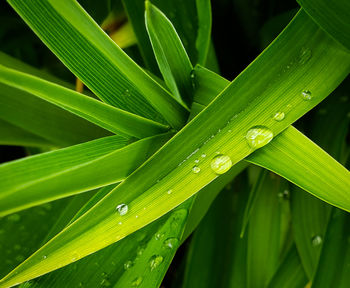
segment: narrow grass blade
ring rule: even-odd
[[[96,140],[86,143],[26,158],[0,165],[1,176],[0,213],[1,216],[36,205],[64,197],[121,181],[140,165],[170,137],[170,135],[161,135],[141,140],[127,146],[127,140],[118,136],[113,136]],[[17,178],[17,182],[12,180]]]
[[[246,239],[239,238],[239,232],[244,209],[248,194],[245,185],[242,180],[247,178],[241,177],[236,178],[233,187],[223,190],[218,196],[198,227],[193,234],[187,255],[184,279],[181,287],[185,288],[194,287],[245,287],[246,253],[245,247]]]
[[[280,265],[278,269],[267,287],[270,288],[281,288],[279,287],[288,288],[297,288],[306,287],[308,280],[306,275],[304,271],[295,245],[293,245],[289,250],[287,255]]]
[[[49,103],[21,90],[0,83],[0,118],[5,121],[17,127],[16,130],[23,129],[28,133],[36,135],[36,137],[42,138],[56,146],[66,146],[80,143],[95,139],[99,137],[110,135],[111,133],[67,111]],[[28,73],[59,84],[69,88],[74,87],[49,74],[25,64],[3,53],[0,53],[0,60],[1,64],[9,68]]]
[[[124,136],[133,136],[137,138],[142,138],[167,131],[167,127],[151,120],[144,118],[114,107],[69,89],[59,86],[55,84],[27,74],[0,65],[0,82],[33,95],[57,105],[106,129],[114,133],[121,134]]]
[[[258,148],[250,145],[246,138],[248,131],[257,125],[267,127],[276,136],[326,97],[347,75],[350,65],[350,56],[332,39],[314,24],[304,12],[300,11],[294,19],[276,40],[205,109],[122,183],[85,214],[50,241],[25,262],[14,270],[3,279],[0,286],[11,285],[42,275],[72,262],[72,252],[78,252],[81,258],[116,242],[158,218],[183,202],[219,176],[215,169],[211,169],[211,163],[219,152],[229,157],[233,166]],[[344,193],[339,194],[338,187],[331,186],[337,193],[328,196],[327,200],[346,209],[350,209],[350,201]],[[324,156],[320,161],[335,167],[337,176],[337,185],[347,185],[338,181],[340,177],[349,179],[347,170],[337,163],[330,157],[325,160]],[[282,109],[286,109],[287,117],[282,121],[276,121],[272,116]],[[128,205],[128,213],[121,215],[115,208],[122,204]],[[311,90],[314,96],[309,101],[303,92]],[[305,46],[312,51],[312,57],[305,57]],[[290,150],[295,147],[287,138],[288,142],[283,145]],[[308,145],[309,141],[303,140],[300,145]],[[292,132],[292,139],[300,134]],[[286,105],[292,105],[293,109],[288,110]],[[279,158],[273,160],[282,165]],[[51,255],[43,260],[44,255]],[[320,148],[317,152],[324,153]],[[321,175],[326,179],[330,176]],[[314,150],[310,155],[316,155]],[[168,194],[170,188],[173,192]]]
[[[50,147],[54,146],[54,144],[43,138],[29,132],[23,129],[13,125],[1,119],[0,120],[0,134],[1,136],[0,141],[0,145],[14,145],[18,146],[41,147]]]
[[[211,9],[211,4],[210,0],[196,0],[196,4],[198,16],[198,32],[196,40],[196,48],[198,52],[198,58],[197,63],[201,65],[206,65],[208,55],[211,43],[211,28],[212,24]]]
[[[350,19],[349,15],[350,11],[350,5],[349,1],[345,0],[330,1],[324,0],[296,0],[301,6],[312,18],[318,25],[328,33],[337,41],[345,46],[350,51],[350,37],[349,33],[350,29]]]
[[[311,288],[317,287],[321,288],[332,287],[339,287],[344,288],[349,285],[350,277],[350,245],[349,241],[350,233],[350,215],[338,209],[333,209],[332,216],[328,225],[327,231],[325,235],[324,242],[321,254],[316,273],[313,279]]]
[[[147,32],[150,38],[154,53],[165,82],[177,101],[185,105],[189,105],[192,101],[192,91],[193,91],[190,74],[193,68],[185,49],[174,27],[167,17],[156,7],[146,0],[146,10],[145,15]]]
[[[251,211],[247,234],[247,287],[257,287],[266,286],[274,274],[277,269],[283,245],[281,239],[285,239],[281,232],[282,221],[282,209],[283,193],[286,184],[281,178],[266,171],[261,171],[266,176],[260,176],[258,181],[263,182],[257,187],[255,204]]]
[[[187,111],[173,99],[171,95],[149,76],[110,39],[86,13],[76,1],[65,0],[59,1],[28,1],[8,0],[11,5],[50,49],[58,56],[63,63],[99,97],[108,103],[125,110],[161,122],[158,112],[175,128],[181,128],[184,123]]]

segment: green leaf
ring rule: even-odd
[[[66,0],[58,1],[28,1],[8,0],[11,5],[37,34],[41,39],[76,76],[80,79],[99,97],[108,103],[125,110],[149,118],[160,121],[157,111],[175,128],[182,128],[187,112],[172,98],[170,94],[149,76],[109,38],[75,1]]]
[[[15,126],[1,119],[0,120],[0,134],[1,136],[0,141],[0,145],[14,145],[18,146],[41,147],[50,147],[54,146],[54,144],[43,138],[35,135],[21,128]]]
[[[192,98],[192,86],[190,74],[193,68],[183,45],[174,27],[167,17],[156,7],[146,0],[146,10],[145,15],[147,32],[150,38],[153,50],[161,72],[166,83],[176,100],[184,105],[190,105]]]
[[[311,109],[327,96],[347,75],[350,65],[350,56],[332,39],[314,24],[302,10],[277,39],[206,108],[140,167],[91,209],[44,246],[2,280],[1,286],[10,285],[36,277],[71,263],[73,251],[77,252],[80,258],[99,250],[123,238],[158,218],[183,202],[219,176],[210,168],[217,151],[230,157],[232,164],[236,164],[255,150],[247,142],[246,136],[248,131],[257,125],[268,127],[274,135],[278,135],[294,121]],[[287,115],[283,121],[275,121],[272,115],[284,108]],[[336,166],[336,176],[349,179],[347,172],[341,165]],[[115,208],[122,204],[127,204],[129,208],[127,214],[121,216]],[[341,193],[340,200],[344,207],[350,207],[350,202]],[[302,92],[307,90],[312,91],[313,99],[305,100]],[[332,194],[329,198],[334,204],[339,204],[339,198]],[[329,157],[325,162],[334,166],[333,158]],[[306,46],[312,53],[305,53]],[[290,140],[286,148],[291,149]],[[327,73],[319,72],[327,68]],[[44,255],[50,256],[43,260]],[[293,109],[286,106],[291,104]],[[124,225],[117,225],[121,221]],[[173,192],[167,193],[170,188]]]
[[[257,185],[255,193],[256,200],[251,211],[251,215],[249,221],[247,237],[248,241],[247,248],[247,287],[263,287],[267,285],[277,269],[283,244],[281,240],[285,238],[285,231],[281,231],[282,225],[282,216],[283,192],[287,184],[281,178],[271,174],[269,175],[267,171],[261,171],[266,176],[260,176],[258,181],[262,183]]]
[[[0,65],[0,82],[33,95],[57,105],[102,127],[114,133],[141,138],[167,131],[167,127],[151,120],[144,118],[106,104],[92,98],[50,82],[41,79]]]
[[[337,41],[343,45],[350,51],[350,37],[349,33],[350,27],[350,19],[349,15],[350,9],[350,2],[346,0],[329,1],[327,0],[296,0],[302,7],[312,18],[316,23]]]
[[[350,237],[350,219],[349,214],[337,209],[333,209],[332,216],[328,225],[327,231],[325,236],[321,254],[316,273],[313,280],[312,287],[318,287],[322,288],[331,287],[341,287],[346,288],[349,284],[350,276],[350,245],[349,241]]]
[[[2,216],[19,210],[74,194],[90,190],[113,183],[119,182],[126,178],[129,174],[145,161],[148,157],[168,139],[170,135],[166,135],[156,136],[138,141],[132,144],[125,146],[128,141],[118,136],[112,136],[58,150],[37,155],[0,165],[0,171],[2,178],[0,185],[1,194],[0,215]],[[18,181],[13,181],[14,177]]]
[[[196,48],[198,52],[198,58],[197,63],[201,65],[205,65],[206,64],[209,51],[211,44],[211,28],[212,24],[211,9],[211,5],[210,0],[196,0],[196,4],[198,17],[198,32],[196,40]]]
[[[274,276],[267,287],[270,288],[281,288],[279,287],[288,288],[296,288],[305,287],[308,280],[306,275],[303,269],[298,252],[294,244],[289,250],[287,255],[280,265]]]
[[[76,144],[109,135],[109,132],[67,111],[49,103],[21,90],[0,83],[0,118],[14,127],[12,139],[18,133],[33,134],[32,138],[42,138],[42,142],[52,143],[48,146],[66,146]],[[73,88],[72,86],[49,74],[25,64],[3,53],[0,53],[0,61],[4,66],[35,75],[54,82],[69,88]]]

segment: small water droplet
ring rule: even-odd
[[[129,269],[133,266],[133,262],[130,260],[129,260],[125,262],[124,265],[124,269],[127,270]]]
[[[313,98],[312,94],[309,90],[305,90],[303,91],[302,91],[301,95],[303,100],[308,101],[312,99]]]
[[[169,196],[172,192],[172,189],[168,189],[170,190],[167,190],[167,194],[169,194]]]
[[[128,89],[124,90],[125,91],[121,94],[123,95],[121,96],[128,97],[130,96],[130,92],[129,89]]]
[[[102,279],[101,284],[100,282],[101,287],[110,287],[112,285],[110,281],[106,278],[104,279]]]
[[[158,240],[159,240],[164,237],[164,233],[156,233],[155,235],[155,239]]]
[[[121,204],[117,206],[116,209],[121,216],[125,215],[128,211],[128,205],[124,204]]]
[[[151,257],[149,261],[150,266],[151,270],[152,271],[160,265],[163,261],[163,257],[159,255],[155,255]]]
[[[315,247],[320,245],[320,243],[321,245],[323,241],[321,236],[319,235],[317,235],[313,237],[311,241],[312,241],[312,245]]]
[[[192,169],[192,172],[196,174],[197,174],[201,171],[200,167],[196,166],[195,165]]]
[[[268,128],[264,126],[256,126],[250,129],[249,129],[246,135],[246,138],[248,142],[249,146],[255,149],[260,148],[268,144],[273,138],[273,132]]]
[[[122,222],[118,222],[118,225],[122,225],[123,223]]]
[[[131,284],[133,286],[131,287],[136,287],[140,286],[141,282],[142,284],[143,279],[140,275],[139,277],[137,277],[133,280]]]
[[[290,194],[289,190],[285,189],[283,192],[279,192],[278,195],[279,198],[283,199],[288,200],[290,196]]]
[[[135,215],[135,218],[139,218],[139,215]]]
[[[146,249],[142,246],[139,246],[137,249],[137,255],[140,256],[142,255],[145,250]]]
[[[231,133],[233,131],[230,129],[229,128],[228,133]]]
[[[78,260],[79,258],[79,254],[76,252],[75,251],[72,255],[72,256],[71,260],[74,261]]]
[[[22,217],[18,214],[13,214],[11,215],[10,215],[7,217],[8,221],[14,222],[18,222],[21,218]]]
[[[47,259],[47,257],[48,256],[44,255],[43,254],[42,259]]]
[[[167,248],[172,249],[176,248],[178,246],[179,240],[176,238],[169,238],[167,239],[163,242],[163,246]]]
[[[199,163],[199,159],[195,159],[194,161],[195,163]]]
[[[190,74],[191,83],[193,88],[196,88],[196,79],[194,78],[196,78],[194,70],[192,70]]]
[[[201,155],[202,158],[205,158],[206,156],[205,152],[204,154],[203,152]]]
[[[274,120],[278,121],[282,121],[285,117],[285,113],[283,112],[276,112],[274,116],[273,117]]]
[[[212,170],[217,174],[223,174],[227,172],[232,166],[232,162],[230,157],[226,155],[220,154],[213,158],[210,165]]]
[[[300,52],[298,63],[302,65],[308,62],[310,59],[312,55],[312,53],[310,49],[308,48],[303,47]]]

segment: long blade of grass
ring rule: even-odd
[[[165,82],[177,101],[186,105],[190,105],[192,98],[192,84],[190,74],[193,68],[189,58],[181,41],[174,27],[167,17],[156,7],[146,0],[146,10],[145,15],[147,32],[150,38],[154,53]]]
[[[0,120],[0,134],[1,136],[0,141],[0,145],[14,145],[18,146],[41,147],[50,147],[54,146],[54,144],[43,138],[29,132],[21,128],[15,126],[1,119]]]
[[[289,250],[287,255],[281,264],[267,287],[270,288],[278,288],[282,287],[287,288],[296,288],[305,287],[308,281],[307,277],[305,273],[299,257],[298,252],[294,244]]]
[[[0,65],[0,82],[33,95],[57,105],[88,120],[93,123],[115,133],[138,138],[142,138],[166,131],[167,127],[161,124],[114,107],[74,91],[30,75]]]
[[[275,136],[325,98],[348,74],[350,63],[350,55],[312,22],[312,20],[301,10],[291,23],[273,43],[203,111],[146,162],[115,189],[90,210],[49,242],[2,280],[1,286],[10,285],[33,278],[73,262],[71,255],[75,250],[81,258],[121,239],[158,218],[190,197],[216,178],[218,174],[210,168],[213,159],[219,151],[229,157],[234,165],[259,147],[250,146],[246,138],[247,132],[257,125],[265,125]],[[347,195],[338,191],[337,198],[332,195],[327,198],[333,203],[347,209],[350,205]],[[289,103],[295,109],[285,110],[287,117],[282,121],[276,121],[272,117],[276,112],[286,108]],[[341,166],[337,167],[341,177],[349,179],[346,169]],[[305,101],[305,89],[313,92],[314,98]],[[128,213],[119,213],[122,204],[128,205]],[[313,52],[305,55],[305,46]],[[334,164],[330,156],[325,162]],[[289,141],[285,146],[291,149]],[[166,193],[171,188],[172,193]],[[124,225],[117,225],[121,221]],[[51,255],[45,259],[41,257]],[[280,162],[280,158],[274,161]]]
[[[138,141],[132,144],[127,145],[127,140],[118,136],[112,136],[54,151],[41,154],[0,165],[1,176],[0,213],[1,216],[36,205],[78,193],[94,189],[103,186],[121,181],[140,165],[170,137],[170,135],[160,135]],[[13,181],[14,177],[18,181]]]
[[[350,9],[350,5],[349,1],[345,0],[330,1],[324,0],[296,0],[301,6],[312,18],[316,23],[337,41],[345,46],[350,51],[350,36],[349,32],[350,28],[350,19],[349,15]]]
[[[211,31],[212,23],[211,8],[211,4],[209,0],[196,0],[196,4],[198,16],[198,32],[196,40],[196,48],[198,52],[198,58],[197,63],[201,65],[206,65],[207,60],[211,44]]]
[[[168,92],[164,89],[146,73],[113,42],[83,10],[76,1],[65,0],[61,1],[28,1],[8,0],[10,4],[20,15],[41,39],[76,76],[80,79],[99,97],[108,103],[125,110],[161,122],[158,112],[175,128],[181,128],[184,123],[187,111],[175,101]]]
[[[0,118],[5,121],[17,127],[16,130],[24,130],[37,137],[42,138],[56,146],[66,146],[88,141],[101,137],[109,135],[111,133],[73,114],[50,103],[23,91],[0,83]],[[49,74],[25,64],[5,54],[0,52],[0,60],[1,64],[9,68],[31,74],[56,83],[69,88],[74,87]],[[14,129],[13,133],[17,133]]]

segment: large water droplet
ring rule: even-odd
[[[309,90],[305,90],[303,91],[302,91],[301,95],[303,100],[308,101],[312,99],[313,98],[312,94]]]
[[[322,240],[323,241],[321,236],[319,235],[317,235],[313,237],[311,241],[312,241],[312,245],[315,247],[316,247],[322,244]]]
[[[312,53],[310,49],[309,48],[305,48],[303,47],[300,52],[298,63],[302,65],[308,62],[310,59],[312,55]]]
[[[197,174],[201,171],[200,167],[196,166],[195,165],[192,169],[192,172],[196,174]]]
[[[133,262],[130,260],[129,260],[125,262],[124,265],[124,269],[127,270],[129,269],[133,266]]]
[[[217,174],[223,174],[227,172],[232,166],[232,162],[230,157],[226,155],[220,154],[213,158],[210,165],[211,165],[211,169]]]
[[[125,215],[128,211],[128,205],[124,204],[121,204],[117,206],[116,209],[121,216]]]
[[[159,255],[155,255],[151,257],[149,261],[150,266],[151,270],[152,271],[160,265],[163,261],[163,257]]]
[[[179,242],[180,241],[176,238],[170,238],[166,239],[163,243],[164,247],[171,249],[173,249],[177,247]]]
[[[282,121],[285,117],[285,113],[283,112],[276,112],[274,116],[273,117],[274,120],[278,121]]]
[[[248,142],[249,146],[255,149],[260,148],[264,146],[270,142],[273,138],[273,132],[268,128],[264,126],[256,126],[247,131],[246,138]]]
[[[131,284],[133,286],[131,287],[136,287],[140,286],[141,282],[142,284],[143,279],[140,275],[139,277],[137,277],[133,280]]]

